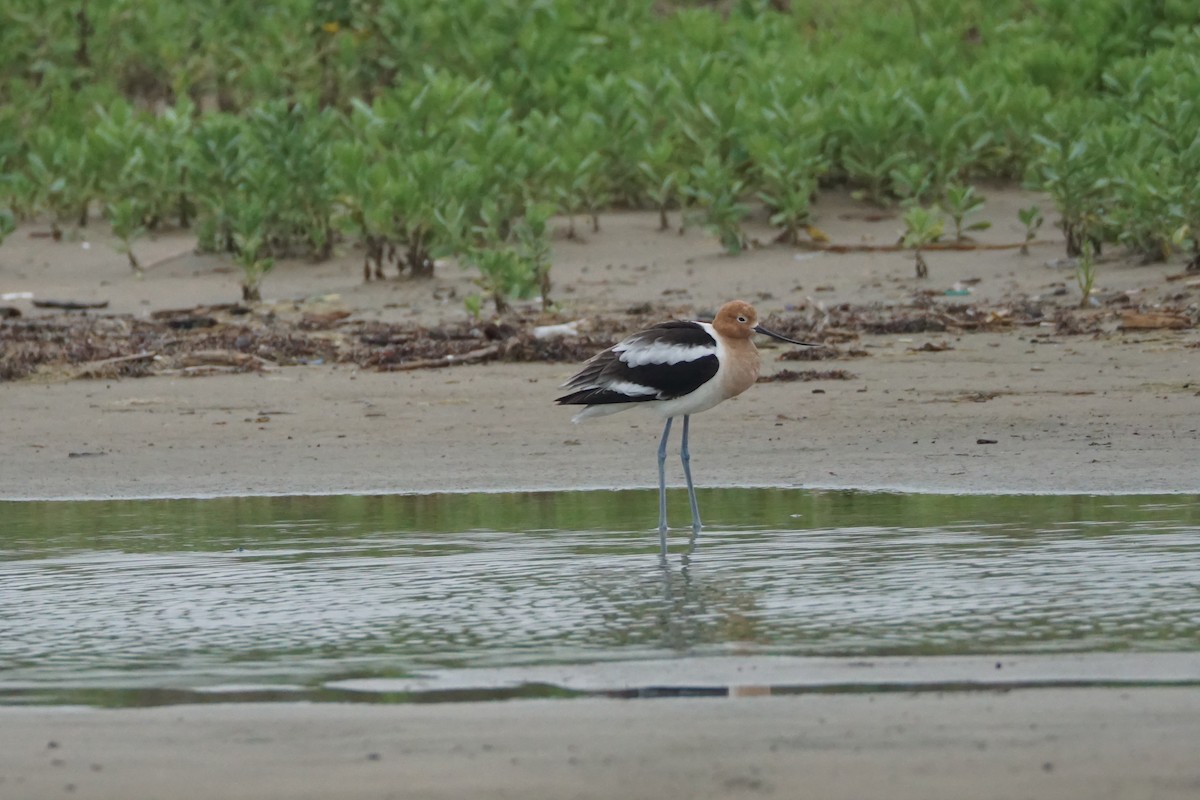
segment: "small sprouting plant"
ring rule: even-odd
[[[140,277],[143,273],[143,268],[133,249],[134,242],[145,234],[147,228],[145,223],[146,209],[143,203],[135,198],[130,197],[108,203],[106,207],[106,213],[112,228],[113,233],[119,240],[116,249],[127,256],[130,266]]]
[[[904,214],[905,230],[902,236],[901,243],[904,247],[914,250],[916,265],[916,278],[928,278],[928,267],[923,255],[922,249],[940,239],[944,231],[944,221],[937,207],[928,208],[921,206],[913,206]]]
[[[962,241],[967,238],[966,231],[980,231],[988,229],[991,225],[990,221],[981,220],[965,224],[965,218],[980,211],[984,205],[984,198],[976,192],[972,185],[952,184],[945,188],[942,206],[951,219],[954,225],[956,241]]]
[[[1076,280],[1082,294],[1079,308],[1089,308],[1091,301],[1091,297],[1095,280],[1095,252],[1093,242],[1089,239],[1084,239],[1082,246],[1082,251],[1076,262]]]
[[[235,260],[242,270],[242,299],[247,302],[261,302],[261,281],[275,265],[274,258],[266,256],[265,225],[269,214],[263,201],[255,197],[245,197],[234,207],[231,225],[235,249]]]
[[[481,294],[473,292],[464,298],[464,307],[473,320],[477,321],[481,318],[482,312],[483,298]]]
[[[514,224],[512,233],[518,244],[521,255],[532,265],[534,278],[540,292],[543,311],[551,305],[550,295],[551,285],[550,274],[551,264],[549,238],[547,234],[547,223],[554,210],[550,204],[531,204],[523,217]]]
[[[476,282],[491,298],[497,314],[507,313],[510,309],[510,296],[526,296],[536,284],[532,267],[511,245],[502,243],[492,247],[472,248],[466,255],[466,260],[478,269],[480,276]]]
[[[1029,244],[1035,239],[1040,228],[1044,222],[1044,218],[1037,204],[1030,207],[1018,210],[1018,219],[1025,228],[1025,238],[1020,251],[1022,255],[1029,255]]]

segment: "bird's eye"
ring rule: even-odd
[[[743,324],[744,324],[748,321],[746,316],[740,314],[737,318],[737,322]]]

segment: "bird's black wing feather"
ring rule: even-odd
[[[700,324],[689,321],[669,321],[634,334],[621,343],[627,349],[648,348],[664,342],[681,347],[711,348],[712,352],[693,359],[669,364],[648,363],[632,366],[621,359],[622,353],[613,348],[601,352],[588,361],[580,372],[571,378],[564,387],[578,390],[555,400],[560,404],[592,405],[642,402],[674,399],[694,391],[714,377],[720,365],[715,354],[716,341]],[[631,385],[645,387],[648,391],[644,394],[634,394],[620,389]]]

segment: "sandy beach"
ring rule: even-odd
[[[368,493],[648,487],[656,481],[654,455],[661,424],[639,411],[573,426],[569,411],[552,406],[557,386],[570,372],[570,366],[497,364],[391,374],[327,367],[297,367],[271,374],[3,385],[3,498],[140,497],[278,493]],[[882,342],[874,356],[844,364],[855,380],[764,384],[694,420],[693,453],[695,477],[704,486],[756,485],[963,492],[1200,492],[1195,456],[1200,449],[1197,397],[1186,376],[1195,354],[1160,336],[1124,341],[1087,340],[1032,346],[1009,334],[965,336],[952,351],[913,353],[906,342]]]
[[[62,370],[0,385],[2,498],[195,496],[252,493],[416,492],[652,486],[659,422],[639,411],[577,425],[552,401],[574,364],[487,364],[393,373],[360,370],[351,365],[290,367],[251,374],[121,380],[62,380]],[[703,486],[757,485],[966,492],[1200,492],[1194,456],[1200,439],[1197,329],[1120,332],[1112,314],[1098,308],[1098,334],[1057,335],[1052,323],[985,333],[944,332],[860,337],[851,348],[867,355],[818,363],[847,371],[851,379],[765,384],[695,419],[694,470]],[[974,281],[970,301],[1000,304],[1015,298],[1061,293],[1068,307],[1079,297],[1070,270],[1050,267],[1062,252],[1052,239],[1024,257],[1012,249],[930,253],[930,280],[914,280],[911,255],[899,252],[822,254],[769,246],[730,259],[701,231],[659,233],[654,215],[615,214],[586,243],[558,240],[553,267],[561,318],[587,321],[650,299],[664,317],[702,313],[735,296],[750,299],[765,316],[798,312],[813,317],[840,303],[902,302],[914,293]],[[15,234],[0,252],[0,290],[9,293],[111,303],[106,312],[134,314],[236,299],[236,277],[221,258],[192,255],[193,240],[177,233],[145,244],[144,260],[167,259],[138,281],[105,238],[56,244],[27,235]],[[460,299],[473,288],[468,275],[450,264],[431,281],[362,284],[355,253],[329,263],[281,265],[266,281],[269,298],[331,297],[358,317],[433,325],[467,319]],[[1200,294],[1199,280],[1171,281],[1180,264],[1139,265],[1114,258],[1100,265],[1097,294],[1185,304]],[[846,197],[823,200],[819,223],[835,242],[891,242],[899,223],[893,218],[876,219]],[[1013,210],[1040,198],[1011,190],[988,195],[995,223],[983,243],[1019,241]],[[779,363],[787,348],[764,340],[764,374],[811,364]],[[26,299],[11,304],[38,315]]]
[[[146,709],[0,708],[0,797],[121,798],[596,797],[1193,798],[1200,794],[1200,691],[1190,688],[1068,688],[629,701],[594,699],[394,706],[274,704],[189,706]],[[404,493],[648,487],[654,485],[657,418],[633,412],[576,426],[552,401],[574,364],[485,364],[388,373],[324,364],[194,378],[63,380],[60,372],[0,385],[0,499],[110,498],[313,493]],[[860,337],[855,346],[867,355],[821,363],[852,374],[845,380],[764,383],[694,420],[692,449],[695,478],[703,486],[765,486],[980,493],[1200,493],[1200,373],[1197,329],[1121,331],[1101,305],[1097,333],[1063,336],[1050,327]],[[649,301],[666,315],[703,313],[736,296],[755,302],[763,314],[815,313],[839,303],[900,301],[919,289],[942,291],[969,280],[972,302],[1060,292],[1079,302],[1071,271],[1048,266],[1063,254],[1053,232],[1026,257],[1011,249],[930,253],[930,280],[915,281],[911,256],[901,253],[815,254],[768,246],[728,259],[703,232],[658,234],[654,215],[612,214],[586,243],[556,240],[554,273],[561,318],[583,320]],[[30,235],[37,227],[21,229],[0,250],[0,294],[110,301],[108,313],[132,313],[236,300],[236,274],[219,258],[193,255],[191,238],[177,233],[143,244],[147,278],[137,281],[104,236],[56,244]],[[349,252],[326,264],[284,264],[265,281],[264,294],[282,300],[329,294],[364,319],[461,322],[470,276],[449,265],[431,281],[362,285],[359,256]],[[1176,263],[1142,265],[1111,257],[1099,266],[1098,293],[1195,304],[1200,291]],[[835,242],[894,242],[899,223],[836,197],[822,199],[819,223]],[[1020,240],[1013,212],[1036,198],[1012,189],[985,192],[995,225],[982,239],[996,244]],[[797,364],[778,360],[787,348],[763,343],[765,375]],[[4,302],[35,317],[27,298]]]
[[[1001,692],[833,695],[643,701],[591,700],[443,704],[435,706],[267,705],[186,706],[138,710],[0,709],[0,790],[13,800],[64,796],[132,800],[139,798],[454,798],[708,798],[745,797],[896,798],[1006,800],[1013,798],[1119,800],[1132,797],[1193,799],[1200,790],[1194,743],[1200,728],[1200,691],[1168,689],[1086,689]]]

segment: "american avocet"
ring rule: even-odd
[[[761,327],[754,307],[743,301],[732,301],[722,306],[712,322],[678,320],[661,323],[632,335],[588,360],[580,371],[561,386],[574,391],[556,399],[557,404],[587,406],[572,418],[576,422],[641,406],[655,410],[665,421],[658,452],[660,544],[665,555],[667,526],[665,476],[666,448],[674,417],[684,417],[680,454],[691,505],[693,533],[699,533],[701,524],[690,467],[688,440],[690,415],[709,409],[747,390],[758,378],[761,360],[751,337],[757,333],[802,346],[819,346],[791,339]]]

